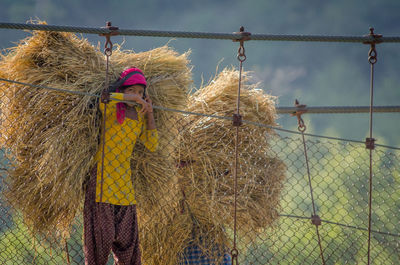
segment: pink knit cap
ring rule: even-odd
[[[120,78],[124,78],[127,75],[132,72],[136,72],[138,73],[134,74],[127,79],[122,85],[123,86],[129,86],[138,84],[145,85],[143,86],[147,87],[147,82],[142,70],[138,68],[130,68],[125,70],[121,73]]]
[[[123,78],[130,73],[134,72],[138,72],[129,77],[122,85],[123,86],[128,86],[135,85],[139,84],[144,86],[147,87],[147,82],[142,70],[138,68],[130,68],[123,71],[120,76],[121,80]],[[121,103],[117,103],[116,109],[117,107],[116,115],[117,121],[121,124],[124,122],[125,118],[126,106],[124,103],[120,102]],[[116,92],[120,92],[118,88]]]

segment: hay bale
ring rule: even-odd
[[[1,126],[2,146],[8,150],[12,163],[7,180],[8,188],[5,192],[8,200],[14,208],[21,211],[25,220],[34,231],[47,235],[52,232],[68,233],[71,224],[82,203],[84,194],[83,188],[85,179],[90,168],[94,163],[93,159],[98,147],[99,125],[97,106],[93,106],[93,98],[89,96],[72,95],[61,92],[9,84],[3,84],[0,89],[1,97]],[[69,33],[45,32],[35,31],[32,36],[22,41],[0,59],[0,75],[9,79],[39,85],[98,94],[104,88],[105,70],[104,55],[86,40]],[[187,53],[180,55],[166,46],[146,52],[138,53],[116,49],[111,58],[110,80],[114,80],[125,67],[134,66],[142,68],[149,82],[148,93],[153,99],[154,104],[175,108],[182,108],[186,103],[188,89],[192,81]],[[150,200],[141,207],[152,207],[157,200],[152,197],[159,188],[166,188],[167,182],[174,179],[174,170],[164,172],[160,166],[169,153],[168,146],[173,149],[176,131],[164,129],[172,114],[155,110],[156,121],[160,136],[160,151],[150,155],[145,150],[135,157],[133,163],[140,174],[135,175],[138,179],[137,192],[138,200]]]
[[[178,264],[182,255],[184,255],[184,250],[193,243],[200,247],[204,253],[207,253],[210,258],[214,257],[215,264],[220,264],[219,259],[221,258],[216,254],[223,251],[215,248],[215,246],[227,246],[226,232],[219,226],[214,226],[211,218],[205,218],[201,220],[196,220],[186,204],[184,212],[180,212],[181,207],[176,207],[172,212],[154,215],[152,220],[143,225],[143,229],[141,228],[140,243],[143,250],[142,259],[144,264],[158,264],[173,265]],[[197,202],[197,206],[201,207],[202,202]]]
[[[154,264],[177,265],[177,253],[186,246],[187,239],[190,235],[191,229],[192,229],[190,220],[188,220],[188,216],[180,213],[177,208],[173,209],[172,207],[163,207],[161,206],[145,221],[141,218],[142,223],[139,223],[140,229],[140,243],[142,251],[142,260],[143,264]],[[143,211],[139,206],[138,209],[138,215],[142,217]]]
[[[189,116],[181,126],[180,151],[180,160],[187,165],[180,169],[181,178],[180,182],[186,194],[192,194],[186,198],[194,216],[203,223],[210,223],[216,228],[233,225],[234,179],[235,140],[236,132],[231,121],[199,116]],[[283,162],[270,152],[268,135],[274,135],[273,130],[246,124],[240,127],[238,153],[238,209],[237,216],[238,226],[243,231],[249,232],[272,225],[278,218],[280,194],[285,176],[286,167]],[[239,72],[232,69],[225,69],[208,85],[200,89],[189,98],[188,111],[231,117],[236,111],[237,90]],[[242,87],[240,111],[242,119],[269,125],[276,125],[275,99],[258,88],[258,84],[250,85],[246,84]],[[218,242],[226,245],[226,235],[216,233],[213,238]],[[248,73],[244,73],[244,82],[246,82]]]
[[[144,261],[148,264],[176,264],[179,257],[192,242],[218,264],[225,250],[231,248],[231,239],[226,227],[232,225],[233,179],[231,170],[233,165],[234,135],[230,122],[195,116],[182,116],[180,120],[180,147],[177,151],[177,158],[188,163],[186,167],[181,168],[178,173],[182,174],[179,185],[185,192],[185,212],[180,214],[180,205],[176,204],[182,198],[176,186],[170,186],[174,196],[167,200],[157,199],[158,207],[153,207],[153,213],[144,213],[139,209],[142,222],[141,231],[148,231],[141,234]],[[269,146],[266,134],[274,131],[253,126],[243,126],[240,141],[240,153],[239,188],[241,194],[239,200],[238,224],[241,231],[246,231],[248,236],[259,228],[271,226],[276,219],[279,208],[279,196],[284,177],[285,165],[278,159],[269,153]],[[225,70],[208,86],[201,89],[190,98],[188,110],[192,111],[224,116],[231,116],[235,111],[236,93],[238,77],[237,71]],[[245,86],[242,92],[242,110],[245,119],[275,126],[275,112],[273,98],[256,89],[256,86]],[[163,167],[171,169],[171,165]]]
[[[141,221],[141,245],[143,250],[143,261],[147,264],[177,264],[186,247],[195,243],[216,265],[222,262],[224,252],[229,251],[232,246],[232,237],[233,211],[233,179],[232,175],[235,131],[230,121],[183,115],[177,121],[179,129],[179,145],[176,156],[183,166],[178,168],[179,184],[171,187],[174,197],[167,201],[159,200],[151,213],[145,213],[138,208]],[[240,232],[252,235],[259,229],[271,226],[278,217],[280,192],[282,188],[286,168],[282,161],[269,152],[269,144],[267,134],[275,134],[272,130],[253,126],[243,125],[240,130],[239,184],[238,211],[238,225]],[[238,72],[227,68],[218,77],[189,97],[188,111],[225,116],[232,116],[236,109],[236,97],[238,78]],[[241,96],[241,112],[245,119],[270,125],[276,125],[275,103],[274,98],[257,89],[257,85],[244,85]],[[166,168],[172,167],[165,164]]]
[[[49,232],[57,229],[64,232],[73,219],[83,197],[82,183],[89,167],[93,162],[93,156],[97,149],[96,110],[88,108],[91,98],[42,89],[22,86],[4,82],[1,87],[1,130],[3,148],[6,148],[12,163],[7,180],[8,190],[5,190],[5,195],[14,208],[21,211],[25,220],[34,231]],[[1,58],[0,65],[1,75],[9,79],[39,85],[44,85],[71,90],[95,93],[104,83],[104,59],[87,41],[70,34],[47,32],[34,32],[33,36],[22,41]]]
[[[180,178],[180,185],[174,185],[176,181],[159,183],[160,190],[151,198],[158,198],[153,201],[139,199],[139,205],[143,202],[153,205],[138,208],[140,219],[141,238],[143,253],[143,259],[146,264],[176,264],[179,257],[187,246],[193,242],[218,263],[224,248],[231,248],[231,239],[225,227],[232,225],[233,179],[231,173],[234,136],[230,122],[215,120],[193,116],[183,116],[176,121],[180,126],[180,140],[182,144],[175,155],[177,159],[189,162],[188,166],[179,170]],[[241,192],[238,217],[240,229],[255,232],[257,228],[264,228],[272,225],[276,219],[279,208],[279,196],[284,176],[285,166],[281,161],[269,153],[269,145],[266,133],[270,134],[274,131],[253,126],[242,127],[239,162],[242,166],[239,171],[239,188]],[[236,108],[237,71],[225,70],[219,77],[190,97],[188,110],[192,111],[224,116],[231,116]],[[245,86],[242,92],[242,113],[245,119],[275,126],[275,112],[273,98],[256,89],[256,86]],[[160,167],[155,167],[142,158],[136,160],[135,164],[143,162],[149,166],[148,170],[171,171],[167,175],[177,174],[174,161],[166,159],[158,161]],[[186,194],[185,203],[185,211],[182,215],[178,202],[181,198],[178,186],[183,187]],[[140,190],[145,190],[151,182],[144,177],[138,177]],[[175,125],[169,124],[166,128],[171,129]],[[153,209],[150,213],[141,209]],[[135,174],[142,174],[137,169]],[[166,194],[162,192],[167,190],[171,191]]]

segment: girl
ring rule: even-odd
[[[104,104],[107,104],[104,130],[100,143],[100,147],[96,155],[96,165],[91,172],[91,178],[85,193],[84,216],[84,249],[86,265],[102,265],[107,263],[110,250],[112,250],[116,264],[141,264],[141,257],[139,248],[138,229],[136,210],[136,202],[131,177],[130,158],[137,140],[141,141],[147,149],[154,152],[158,145],[158,137],[153,114],[152,102],[149,97],[144,94],[148,83],[141,69],[135,68],[129,68],[121,73],[120,78],[114,85],[118,92],[109,94],[111,100],[106,103],[100,102],[99,107],[104,117]],[[118,102],[117,100],[132,101],[132,104]],[[134,102],[138,103],[142,107],[136,106]]]

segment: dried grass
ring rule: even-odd
[[[186,194],[186,200],[192,214],[205,229],[206,238],[212,238],[213,242],[223,246],[231,245],[227,241],[229,236],[222,228],[233,227],[234,177],[235,142],[236,130],[232,125],[231,121],[199,116],[189,116],[181,126],[181,137],[180,160],[186,165],[180,169],[181,178],[180,183]],[[273,226],[278,217],[280,194],[285,176],[286,167],[283,162],[270,152],[270,142],[275,134],[271,129],[246,124],[239,128],[238,166],[238,200],[237,221],[238,229],[248,236],[254,234],[257,230]],[[190,96],[188,111],[231,117],[236,111],[236,103],[239,72],[232,69],[225,69],[209,84]],[[275,99],[257,88],[258,84],[250,85],[246,84],[242,87],[241,96],[240,112],[245,120],[271,125],[276,125]],[[247,73],[244,73],[244,83],[246,83]]]
[[[8,156],[13,162],[7,179],[8,189],[4,194],[15,209],[21,211],[25,221],[34,232],[48,236],[54,232],[68,234],[72,222],[76,214],[81,208],[84,195],[84,182],[91,167],[94,163],[94,155],[98,149],[99,126],[99,118],[96,104],[90,96],[74,95],[56,91],[11,84],[3,84],[0,89],[1,96],[1,125],[0,129],[2,146],[8,150]],[[32,36],[22,41],[0,59],[0,75],[9,79],[39,85],[98,94],[104,88],[105,72],[105,62],[104,55],[86,40],[69,33],[46,32],[34,31]],[[111,60],[110,80],[114,80],[125,67],[134,66],[142,68],[149,82],[148,93],[153,100],[154,104],[179,109],[186,105],[187,94],[191,83],[191,70],[188,66],[188,53],[180,55],[166,46],[145,52],[136,53],[119,49],[114,51]],[[177,131],[167,130],[164,124],[175,115],[155,110],[156,121],[161,137],[160,150],[156,153],[150,155],[139,147],[133,163],[139,173],[137,197],[141,201],[146,198],[151,202],[145,203],[140,207],[152,207],[157,201],[151,196],[158,195],[157,189],[165,187],[164,184],[174,179],[176,170],[165,171],[163,166],[175,158],[168,156],[175,145],[174,141]]]
[[[7,181],[9,188],[5,195],[15,208],[21,211],[26,222],[36,231],[42,232],[58,230],[64,232],[72,221],[83,197],[82,185],[89,168],[93,163],[93,156],[97,149],[97,140],[98,130],[96,120],[96,111],[88,108],[92,99],[86,96],[80,96],[59,92],[6,83],[1,86],[2,102],[1,131],[3,147],[7,148],[12,164]],[[32,37],[23,40],[6,55],[2,57],[0,64],[1,75],[9,79],[39,85],[44,85],[76,91],[97,92],[104,84],[104,59],[86,40],[78,38],[71,34],[46,32],[34,32]]]
[[[164,194],[154,203],[153,212],[145,212],[138,206],[141,225],[141,244],[143,251],[143,259],[146,264],[177,264],[179,257],[184,254],[185,248],[192,244],[197,245],[216,264],[222,263],[223,253],[229,253],[232,246],[233,210],[234,195],[233,190],[233,167],[235,130],[229,121],[199,116],[183,115],[176,122],[179,128],[179,146],[176,150],[179,167],[178,168],[178,185],[170,185],[172,192],[168,199],[163,198]],[[280,193],[283,186],[286,168],[283,162],[270,152],[269,143],[276,136],[272,130],[254,126],[245,125],[240,128],[238,184],[239,191],[238,202],[238,231],[241,235],[240,240],[253,236],[258,230],[272,227],[278,217]],[[238,71],[226,69],[207,85],[189,97],[187,109],[189,111],[230,117],[236,110]],[[276,125],[275,99],[265,93],[254,85],[243,85],[241,96],[241,112],[244,119],[270,125]],[[172,166],[165,165],[169,171]],[[165,186],[175,183],[171,182]]]

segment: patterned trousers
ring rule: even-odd
[[[116,264],[125,265],[141,265],[141,255],[139,245],[138,229],[136,209],[136,205],[121,206],[106,203],[96,202],[96,166],[91,172],[91,176],[86,190],[84,208],[84,243],[85,265],[106,265],[111,250],[113,253]]]

